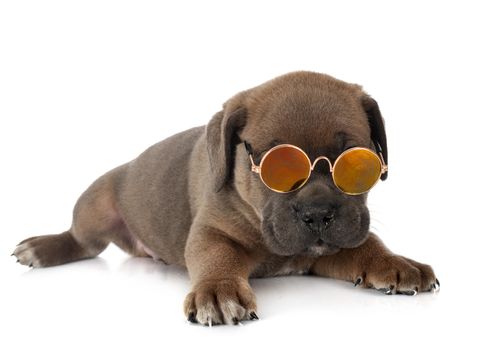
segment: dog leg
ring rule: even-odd
[[[258,319],[256,312],[256,303],[254,294],[249,284],[248,279],[250,268],[250,262],[243,248],[236,243],[219,234],[208,231],[203,233],[191,233],[187,245],[185,257],[193,286],[192,292],[187,295],[184,305],[184,311],[188,321],[196,322],[209,326],[216,324],[239,324],[241,320],[251,320]]]
[[[95,257],[105,249],[109,243],[113,242],[128,253],[139,256],[147,256],[137,240],[131,235],[115,207],[115,201],[113,187],[113,180],[119,168],[100,178],[85,191],[77,202],[74,211],[72,227],[67,231],[60,234],[31,237],[19,243],[13,254],[21,264],[33,267],[45,267],[58,265],[81,259]]]
[[[371,234],[366,242],[357,248],[349,249],[342,249],[339,253],[329,256],[320,257],[314,264],[311,269],[314,274],[353,282],[355,286],[359,286],[376,289],[386,294],[396,294],[415,295],[419,292],[435,291],[439,289],[439,283],[431,267],[401,256],[396,255],[389,251],[376,235]]]

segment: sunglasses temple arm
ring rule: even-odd
[[[255,164],[252,158],[252,155],[249,155],[249,157],[251,164],[251,171],[256,173],[260,173],[260,166],[255,165]]]
[[[387,172],[388,171],[388,167],[383,157],[383,151],[380,144],[376,140],[372,139],[372,141],[376,149],[376,151],[380,159],[382,166],[381,170],[381,174],[383,174]]]
[[[256,165],[255,165],[254,161],[252,157],[252,149],[250,145],[245,141],[244,140],[244,144],[250,160],[251,164],[251,171],[256,173],[260,173],[260,167]]]
[[[385,162],[383,158],[383,156],[380,152],[379,154],[379,158],[380,157],[382,163],[382,167],[381,174],[383,174],[387,172],[388,171],[388,167]]]
[[[382,169],[381,173],[384,174],[389,170],[389,167],[385,163],[385,159],[383,159],[383,155],[381,151],[378,152],[378,157],[380,158],[380,162],[382,162]]]

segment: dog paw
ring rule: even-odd
[[[38,267],[42,266],[39,256],[36,249],[35,249],[33,244],[31,242],[37,237],[33,237],[20,242],[17,246],[12,255],[16,257],[18,262],[23,265],[26,265],[30,267]]]
[[[391,255],[373,259],[370,263],[365,264],[364,268],[353,278],[354,286],[361,286],[367,288],[373,288],[387,295],[394,294],[400,294],[413,296],[421,292],[434,292],[439,291],[440,285],[431,267],[401,256]]]
[[[257,320],[255,296],[247,281],[242,279],[238,280],[229,279],[205,281],[198,284],[193,288],[192,292],[187,295],[184,305],[184,312],[189,322],[198,323],[208,326],[219,324],[230,324],[237,325],[244,320]]]
[[[68,231],[62,234],[38,236],[29,238],[19,243],[12,254],[17,258],[19,263],[35,268],[53,266],[80,259],[87,257],[87,253],[74,239]]]

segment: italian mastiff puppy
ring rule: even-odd
[[[229,99],[205,126],[196,127],[172,136],[152,146],[135,159],[110,171],[99,178],[81,195],[74,207],[72,228],[60,234],[32,237],[21,242],[13,253],[20,263],[32,267],[46,267],[97,256],[112,242],[133,256],[152,258],[187,267],[193,286],[184,303],[184,312],[189,321],[204,324],[237,324],[242,320],[258,319],[255,295],[249,284],[249,278],[296,274],[313,274],[352,282],[357,286],[376,289],[384,293],[413,295],[438,289],[439,284],[431,267],[391,252],[374,233],[369,232],[370,216],[366,204],[368,191],[378,180],[387,178],[387,144],[383,121],[377,103],[357,85],[346,83],[326,75],[308,72],[295,72],[274,79],[254,88],[242,92]]]

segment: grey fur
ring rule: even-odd
[[[296,72],[279,77],[257,87],[240,93],[231,98],[206,126],[197,127],[172,136],[148,149],[131,162],[118,167],[99,178],[82,195],[75,206],[72,228],[59,235],[33,237],[22,242],[14,253],[22,264],[38,267],[50,266],[98,255],[111,241],[135,256],[147,256],[188,267],[194,290],[185,299],[185,312],[189,320],[204,323],[237,323],[241,320],[256,319],[256,301],[247,278],[296,273],[312,273],[354,281],[360,276],[368,276],[365,286],[387,287],[399,273],[406,277],[406,289],[430,290],[435,280],[431,267],[391,254],[377,238],[369,232],[369,214],[366,204],[366,195],[350,196],[339,191],[334,185],[325,162],[318,163],[308,183],[296,192],[280,194],[270,191],[250,169],[250,162],[243,144],[244,139],[252,145],[254,161],[258,164],[262,153],[277,143],[289,143],[300,147],[313,159],[323,154],[333,161],[346,148],[351,146],[380,147],[387,161],[387,145],[384,127],[378,106],[358,85],[348,84],[323,74],[304,72]],[[388,274],[378,266],[400,267],[399,271]],[[317,221],[305,221],[305,213],[315,215]],[[379,258],[379,264],[368,264],[375,256]]]

